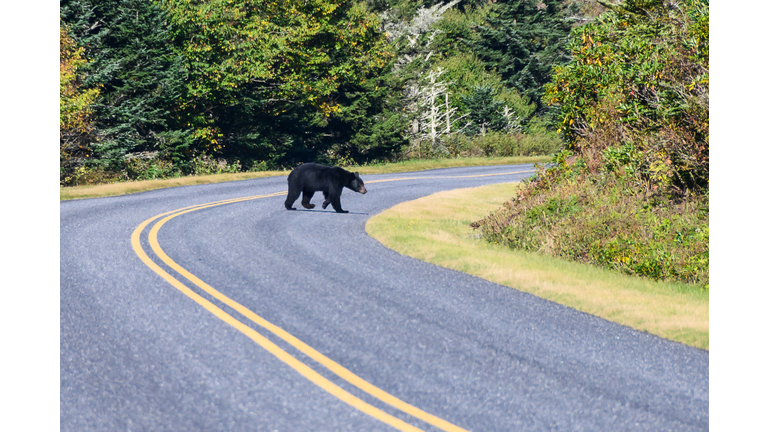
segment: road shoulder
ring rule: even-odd
[[[516,251],[500,245],[486,243],[469,225],[500,206],[515,194],[518,183],[508,183],[441,192],[423,198],[399,204],[369,219],[366,225],[366,232],[385,246],[402,254],[441,266],[463,272],[553,301],[599,317],[665,338],[702,349],[709,348],[709,302],[707,294],[678,283],[658,282],[531,253]]]

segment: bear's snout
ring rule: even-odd
[[[367,190],[364,186],[360,186],[360,189],[358,191],[359,193],[364,194],[368,191]]]

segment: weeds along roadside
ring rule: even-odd
[[[205,175],[185,176],[124,182],[119,182],[70,187],[60,187],[60,199],[64,200],[113,196],[171,187],[224,182],[275,176],[286,176],[290,170],[276,171],[259,170],[247,172],[215,172]],[[437,159],[413,159],[401,162],[355,166],[347,166],[346,169],[357,171],[364,175],[369,174],[381,174],[411,172],[442,168],[493,165],[508,165],[529,164],[551,160],[551,156],[520,156],[516,157],[464,157]]]
[[[389,160],[376,160],[362,164],[341,156],[326,155],[328,160],[317,160],[316,162],[359,170],[363,173],[370,168],[383,168],[385,172],[400,172],[398,171],[387,171],[388,167],[396,169],[401,166],[411,166],[417,169],[427,169],[420,166],[429,167],[476,166],[486,164],[497,164],[496,160],[504,158],[517,158],[524,161],[543,161],[562,148],[563,142],[557,134],[552,132],[544,132],[532,134],[512,134],[491,132],[472,138],[457,134],[446,137],[445,143],[437,148],[425,141],[403,150],[402,154]],[[289,170],[295,166],[272,166],[263,161],[252,162],[248,167],[236,159],[215,158],[204,155],[195,157],[186,165],[186,170],[182,170],[171,161],[161,158],[157,152],[145,152],[128,155],[120,164],[120,169],[108,169],[97,166],[79,166],[61,180],[60,185],[65,187],[92,186],[133,181],[176,179],[192,176],[205,176],[223,174],[274,172]]]
[[[572,169],[566,165],[552,169],[546,175],[542,174],[526,185],[519,195],[508,201],[500,208],[472,224],[487,241],[500,243],[514,249],[535,252],[610,269],[626,274],[690,284],[704,290],[709,290],[709,211],[708,196],[705,192],[678,197],[644,191],[637,187],[632,177],[621,177],[612,171],[592,173],[587,170]]]

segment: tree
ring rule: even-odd
[[[360,84],[380,73],[392,56],[379,29],[379,20],[361,5],[346,0],[311,0],[300,3],[269,0],[215,0],[204,2],[189,2],[185,0],[168,0],[164,5],[174,29],[175,40],[185,59],[189,74],[187,89],[189,96],[184,105],[195,129],[195,136],[231,157],[247,157],[268,161],[272,164],[287,164],[321,154],[330,143],[326,139],[330,119],[341,113],[339,89]]]
[[[68,184],[74,169],[83,164],[86,159],[92,156],[91,144],[95,141],[92,111],[91,106],[100,93],[97,88],[87,89],[82,87],[80,69],[87,65],[87,61],[83,57],[83,48],[77,46],[76,42],[68,33],[67,27],[63,23],[60,27],[60,181],[64,184]]]
[[[489,131],[497,131],[506,129],[509,122],[504,110],[505,106],[502,102],[494,98],[495,94],[494,90],[489,86],[477,86],[470,95],[462,97],[464,104],[467,108],[470,122],[466,129],[466,133],[471,136],[479,134],[483,136]],[[508,114],[509,107],[506,112]]]
[[[179,100],[184,100],[186,72],[181,58],[173,49],[170,31],[166,23],[168,19],[167,13],[154,0],[63,0],[61,4],[61,16],[71,27],[85,48],[85,55],[92,60],[82,69],[85,75],[84,84],[87,88],[100,88],[100,96],[93,105],[95,125],[99,130],[100,140],[94,147],[95,157],[93,162],[115,170],[120,168],[126,154],[133,152],[185,152],[178,146],[189,134],[189,128],[184,127],[184,119],[178,108]]]
[[[451,125],[450,115],[455,112],[455,108],[450,108],[446,91],[449,83],[438,80],[445,70],[439,69],[427,73],[424,87],[419,87],[415,90],[419,112],[419,129],[417,133],[418,139],[423,140],[428,140],[435,150],[438,144],[438,140],[442,135],[450,133]],[[445,95],[445,106],[443,107],[442,100]]]
[[[451,104],[457,107],[462,114],[467,114],[470,110],[465,104],[466,97],[470,96],[479,87],[487,87],[492,90],[493,98],[508,106],[522,117],[527,119],[533,115],[535,110],[535,105],[530,103],[527,98],[521,97],[516,89],[506,87],[502,81],[500,74],[486,68],[486,64],[474,55],[461,53],[451,56],[445,60],[436,62],[434,67],[445,69],[443,79],[451,83],[447,89],[451,94]]]
[[[559,0],[509,0],[498,3],[494,13],[488,16],[485,23],[475,28],[480,37],[466,42],[478,56],[499,72],[507,85],[517,89],[521,95],[529,97],[540,112],[544,106],[541,100],[543,93],[542,86],[550,81],[552,66],[565,63],[568,59],[567,45],[570,26],[559,14]]]

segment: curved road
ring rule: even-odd
[[[531,174],[531,165],[432,170],[418,173],[363,176],[369,192],[364,196],[345,189],[341,202],[348,215],[319,209],[288,211],[283,208],[286,180],[282,177],[166,189],[118,197],[61,202],[60,209],[60,338],[60,422],[62,431],[442,431],[621,431],[708,430],[709,353],[646,334],[483,280],[406,257],[383,247],[364,232],[365,220],[391,206],[443,190],[519,180]]]

